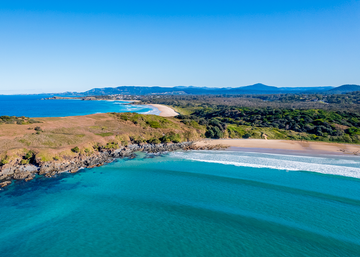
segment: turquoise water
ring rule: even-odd
[[[0,217],[1,221],[0,240],[0,252],[2,257],[13,256],[182,256],[360,256],[360,179],[360,160],[353,157],[319,157],[228,151],[193,151],[171,153],[151,158],[142,154],[134,160],[119,160],[106,166],[84,170],[75,174],[63,174],[53,178],[40,179],[26,183],[20,182],[0,192]]]
[[[49,97],[49,95],[0,95],[0,115],[35,117],[60,117],[71,116],[86,115],[98,113],[117,112],[135,112],[145,114],[158,114],[160,113],[158,109],[150,106],[140,105],[128,105],[123,103],[128,103],[130,102],[120,101],[84,101],[76,99],[72,100],[40,100],[43,98]]]

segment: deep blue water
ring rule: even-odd
[[[357,157],[319,157],[228,151],[192,151],[170,153],[162,157],[146,158],[144,154],[133,160],[121,160],[102,167],[87,169],[75,174],[61,174],[54,178],[47,178],[18,183],[0,192],[0,252],[2,257],[15,256],[67,256],[252,256],[360,256],[360,163]]]
[[[128,102],[116,101],[84,101],[75,99],[73,100],[40,100],[41,98],[50,97],[47,95],[0,95],[0,115],[35,117],[59,117],[70,116],[85,115],[97,113],[116,112],[133,112],[157,114],[160,112],[155,108],[150,106],[138,105],[123,105]]]

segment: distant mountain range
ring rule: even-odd
[[[351,84],[348,84],[344,85],[328,90],[332,93],[345,93],[349,92],[360,91],[360,86],[358,85]]]
[[[220,88],[198,87],[189,86],[189,87],[182,86],[172,87],[150,87],[128,86],[123,86],[112,88],[96,88],[83,92],[68,92],[57,94],[55,95],[80,96],[103,95],[121,94],[126,95],[149,95],[154,94],[177,95],[191,95],[224,94],[273,94],[296,93],[327,93],[331,94],[338,93],[344,93],[356,91],[360,91],[360,85],[344,85],[337,87],[280,87],[268,86],[260,83],[252,85],[234,88]]]

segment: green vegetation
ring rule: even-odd
[[[131,121],[133,124],[142,126],[143,127],[148,127],[157,129],[162,128],[179,128],[179,126],[175,123],[171,122],[166,118],[154,115],[142,115],[135,113],[111,113],[111,114],[120,119],[124,121]]]
[[[24,159],[20,161],[20,164],[23,165],[29,164],[29,160]]]
[[[157,144],[161,143],[161,140],[158,138],[153,138],[155,137],[151,138],[148,140],[148,143],[153,144]]]
[[[105,132],[103,133],[97,133],[95,134],[103,137],[113,136],[112,135],[114,134],[110,132]]]
[[[243,137],[248,133],[242,130],[251,127],[262,131],[270,138],[282,138],[310,140],[315,140],[353,143],[360,143],[360,130],[356,127],[360,127],[360,114],[352,112],[342,111],[330,111],[315,109],[306,110],[286,109],[258,108],[246,108],[223,106],[219,106],[212,108],[204,108],[195,112],[190,115],[179,115],[178,118],[183,120],[187,124],[190,120],[194,120],[202,125],[206,125],[207,128],[205,136],[211,138],[221,138],[228,136],[233,138],[238,137]],[[294,137],[294,132],[297,132],[299,136]],[[272,128],[271,132],[264,128]]]
[[[7,158],[5,158],[0,161],[0,166],[4,165],[10,162],[9,161]]]
[[[355,91],[357,92],[352,92],[344,94],[281,94],[259,95],[255,95],[251,97],[253,98],[260,99],[266,101],[286,103],[297,103],[301,102],[305,103],[318,102],[329,104],[336,104],[340,106],[346,104],[353,104],[355,105],[360,104],[360,91]]]
[[[31,119],[27,117],[21,116],[23,117],[9,116],[0,116],[0,124],[14,124],[23,125],[37,123],[42,123],[38,121]]]
[[[163,143],[168,143],[170,142],[177,143],[182,141],[180,135],[173,132],[171,132],[166,135],[165,135],[158,139]]]
[[[33,158],[35,154],[34,152],[30,150],[30,151],[27,152],[24,157],[25,160],[29,160]]]
[[[293,108],[298,109],[318,109],[338,111],[347,110],[351,112],[360,112],[360,91],[343,94],[331,94],[330,92],[321,94],[307,94],[303,93],[295,94],[270,94],[258,95],[254,94],[242,95],[167,95],[158,96],[154,95],[142,96],[142,104],[162,104],[170,106],[183,115],[189,115],[202,108],[209,106],[231,106],[255,108],[289,109]]]
[[[165,104],[180,110],[181,115],[176,116],[185,124],[194,127],[206,127],[205,137],[212,138],[264,138],[264,134],[270,139],[286,139],[327,141],[353,143],[360,143],[360,113],[360,92],[354,92],[340,95],[301,94],[254,95],[228,96],[222,95],[208,96],[163,96],[159,98],[152,96],[144,97],[143,103]],[[346,104],[352,104],[351,108]]]
[[[79,147],[75,146],[77,147],[72,148],[71,151],[75,153],[79,153],[80,151]]]
[[[119,148],[119,144],[116,142],[111,142],[107,143],[104,147],[106,149],[115,149]]]

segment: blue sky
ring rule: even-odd
[[[249,1],[30,1],[0,1],[0,94],[82,91],[97,87],[113,87],[122,85],[179,86],[239,87],[260,82],[271,86],[336,86],[347,83],[360,84],[360,1],[311,0],[273,1],[254,0]]]

